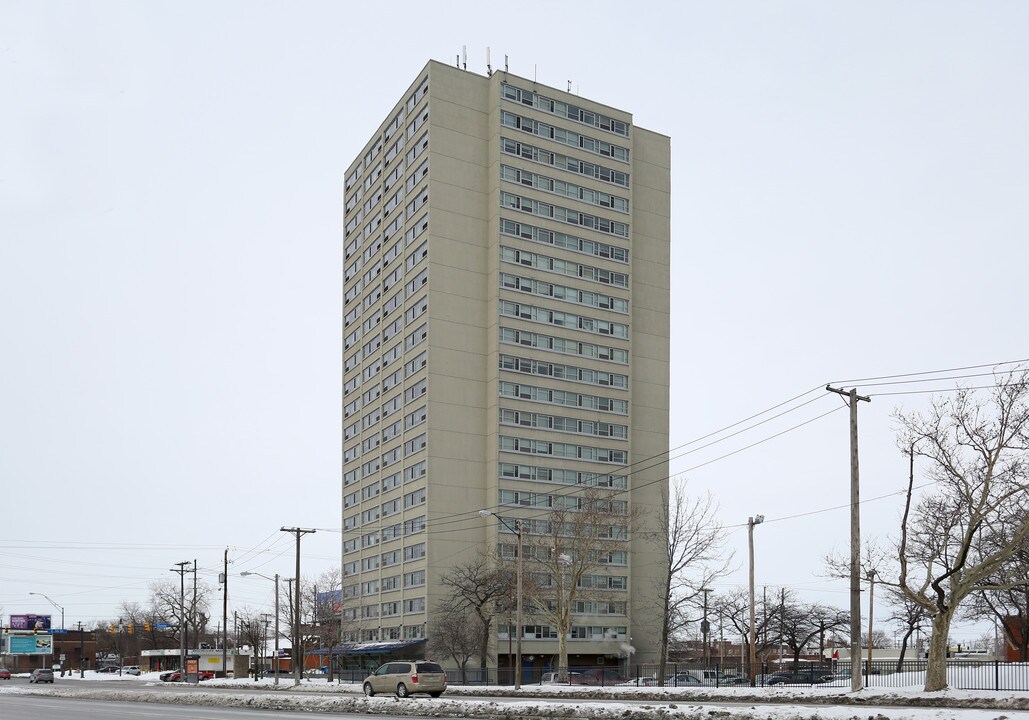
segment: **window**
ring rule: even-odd
[[[425,475],[427,466],[424,460],[404,469],[403,475],[405,484],[413,481]]]
[[[407,457],[418,452],[426,447],[426,434],[422,433],[416,437],[404,443],[404,456]]]
[[[424,558],[426,553],[425,548],[425,543],[420,543],[404,547],[404,561],[407,562]]]
[[[382,492],[387,492],[400,486],[401,484],[399,471],[381,480]]]
[[[386,502],[381,505],[382,518],[386,518],[399,513],[402,507],[400,497]]]
[[[426,499],[426,492],[425,488],[421,488],[405,495],[403,499],[405,509],[411,508],[425,503]]]
[[[424,351],[405,363],[405,377],[410,377],[426,365],[427,357],[427,352]]]
[[[404,614],[418,613],[423,613],[425,610],[425,598],[412,598],[414,599],[404,600],[403,602]]]
[[[427,413],[427,406],[423,406],[404,416],[404,429],[408,430],[426,421]]]

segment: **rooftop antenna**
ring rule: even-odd
[[[455,56],[455,66],[460,69],[460,56],[459,54]]]
[[[462,53],[463,65],[462,69],[467,70],[467,46],[463,44],[462,49]]]
[[[492,75],[492,71],[490,57],[490,47],[487,46],[486,51],[486,55],[487,77],[489,77]]]
[[[566,91],[571,94],[572,86],[572,81],[568,79],[567,83],[567,87]]]
[[[508,56],[509,55],[505,54],[504,59],[504,68],[505,72],[508,72]]]

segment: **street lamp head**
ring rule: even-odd
[[[486,517],[493,516],[495,513],[492,511],[487,509],[483,509],[478,511],[478,514],[482,517]]]
[[[759,514],[755,516],[753,525],[754,524],[759,524],[763,523],[765,518],[763,514]]]

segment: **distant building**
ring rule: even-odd
[[[485,76],[429,61],[346,170],[344,191],[343,344],[343,640],[351,652],[410,654],[426,637],[428,621],[444,594],[439,578],[483,548],[499,546],[503,555],[514,558],[514,535],[504,523],[477,516],[480,509],[493,509],[508,521],[539,516],[539,509],[576,486],[597,485],[618,490],[653,523],[667,483],[669,351],[670,139],[634,125],[631,114],[504,71]],[[662,571],[658,548],[635,533],[591,581],[607,585],[612,601],[578,607],[570,642],[571,663],[656,660],[660,623],[653,610],[656,580]],[[539,665],[558,648],[553,629],[528,615],[521,629],[524,657]],[[509,626],[502,623],[495,640],[502,659],[507,657]]]

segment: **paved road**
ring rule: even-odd
[[[274,720],[279,719],[296,720],[302,711],[287,712],[231,707],[208,707],[130,702],[115,702],[21,695],[0,695],[0,716],[5,720],[62,720],[66,718],[77,720]],[[345,720],[366,720],[370,717],[385,720],[393,720],[394,716],[382,715],[375,716],[331,713],[317,713],[312,717]],[[310,718],[312,713],[302,713]],[[404,720],[411,720],[410,715]]]

